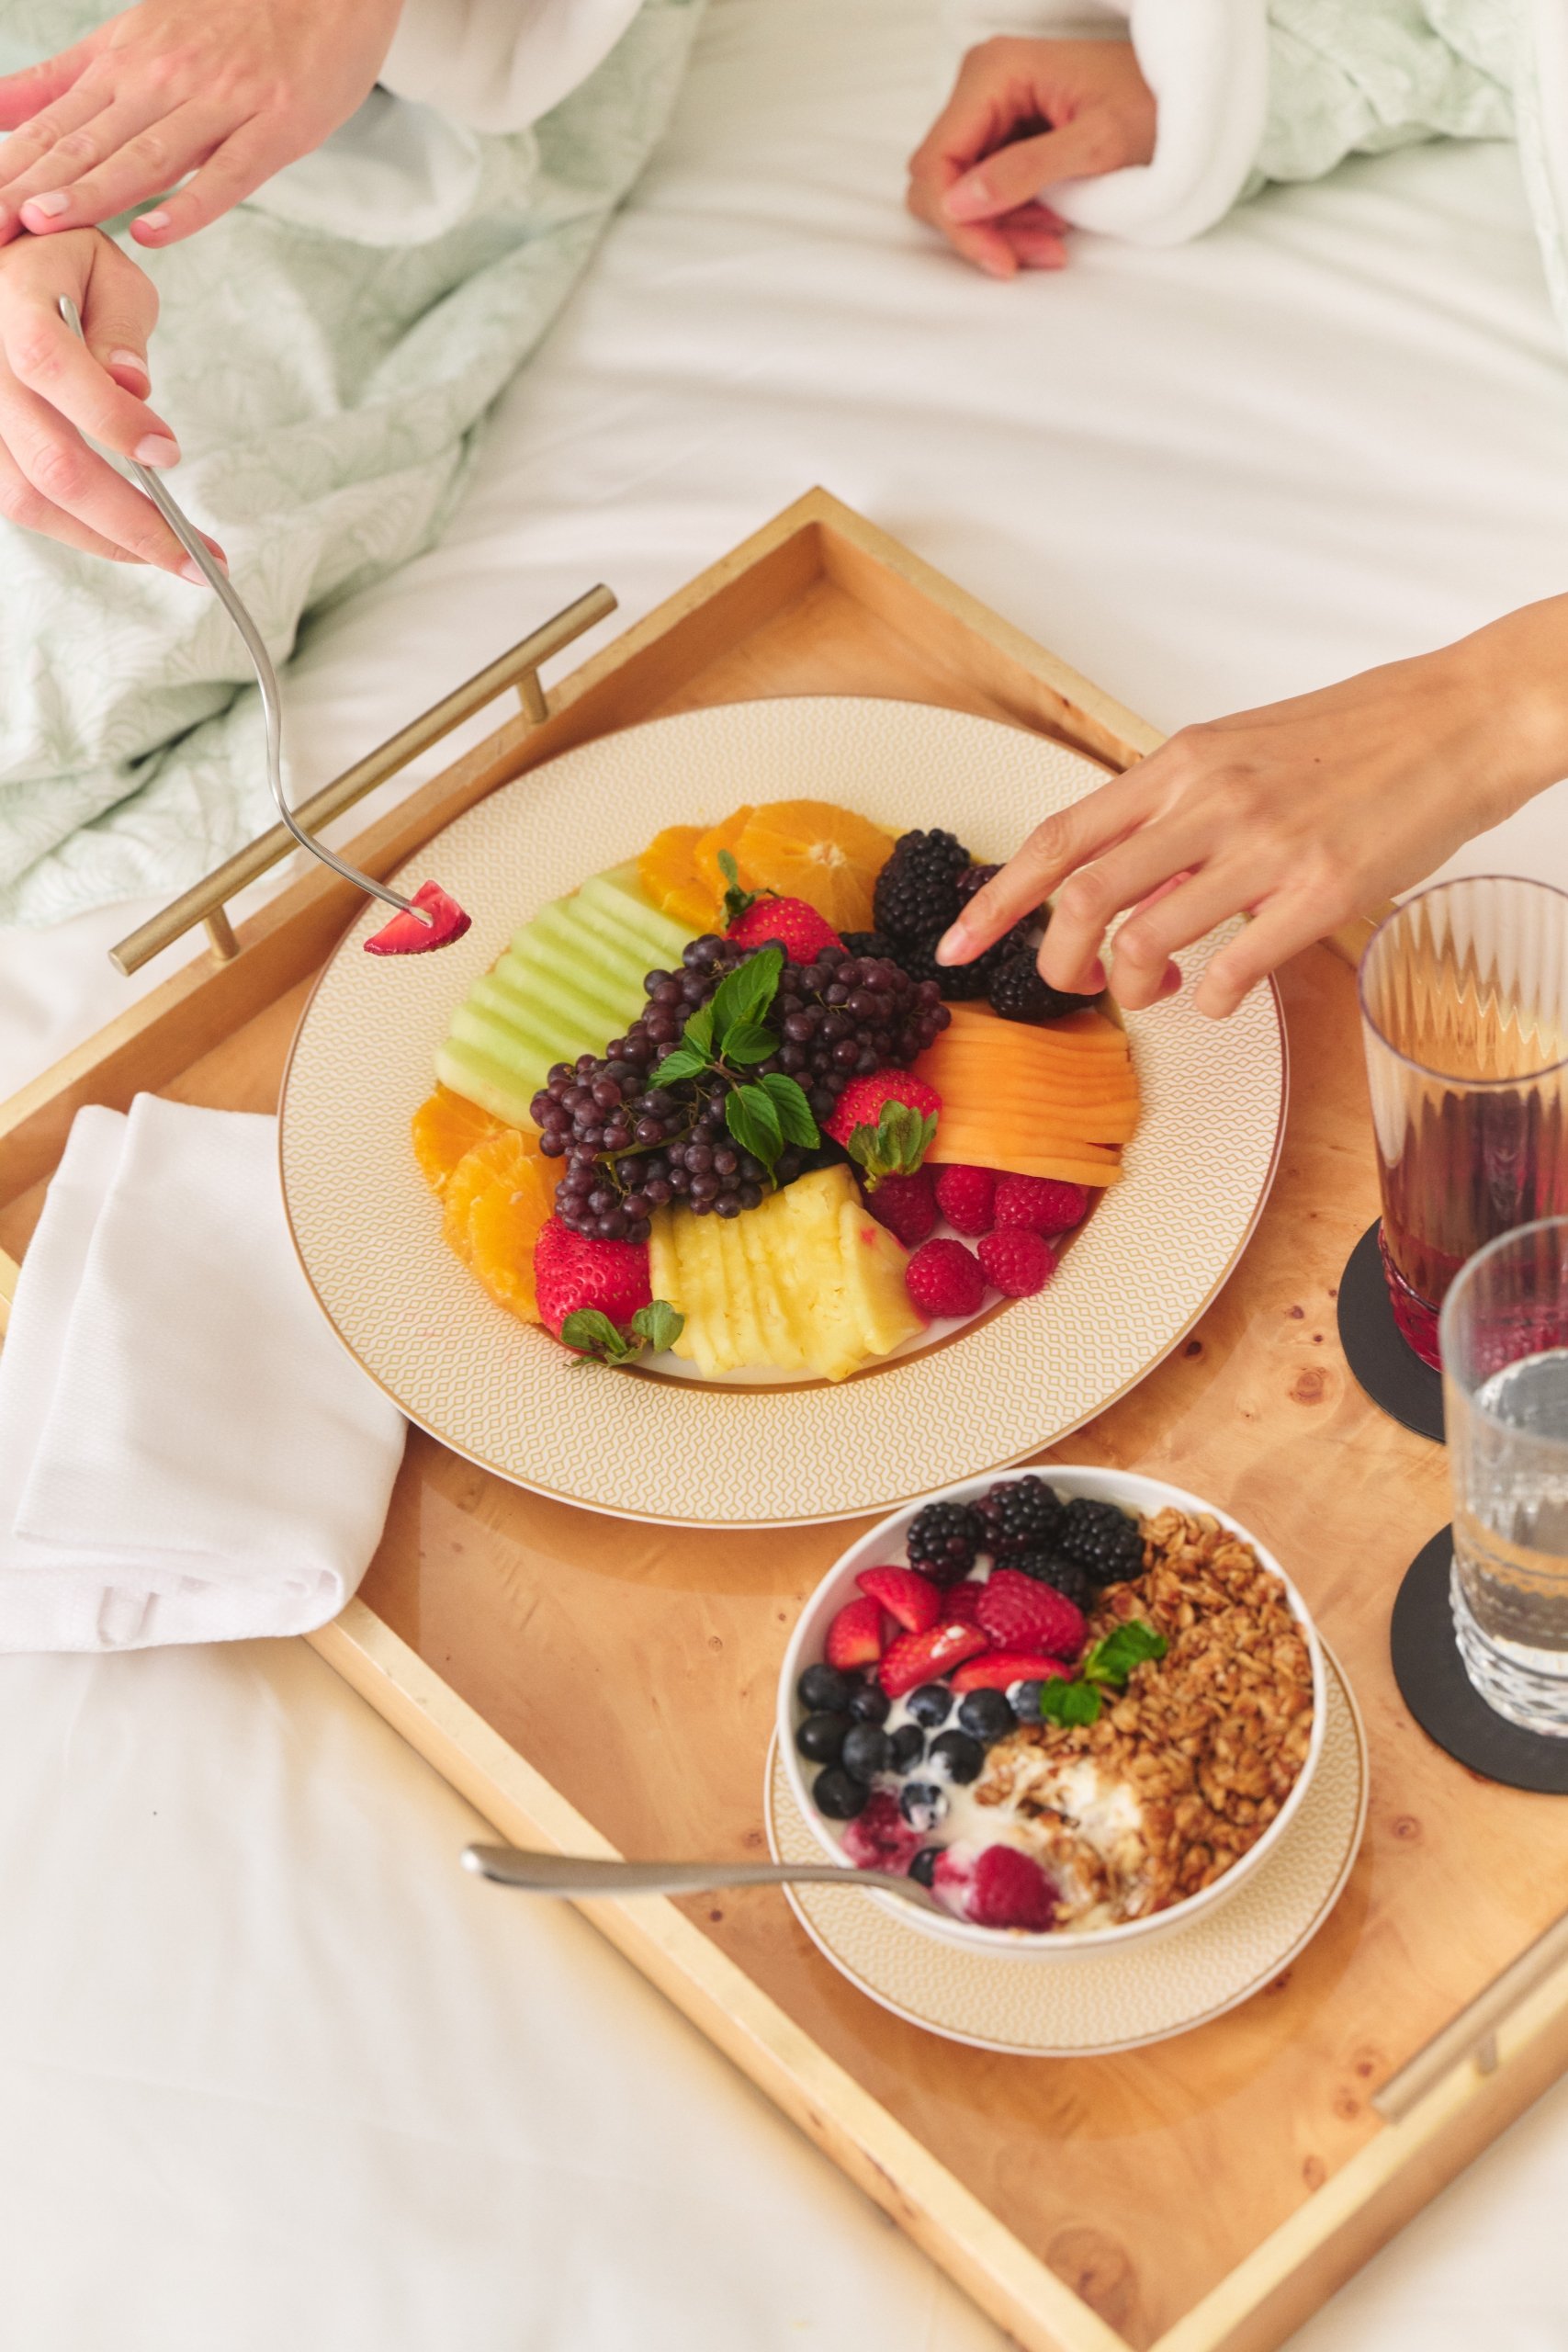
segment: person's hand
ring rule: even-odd
[[[937,948],[939,962],[965,964],[1051,893],[1057,894],[1038,960],[1044,979],[1058,989],[1094,991],[1107,983],[1100,950],[1112,918],[1132,908],[1109,953],[1109,986],[1122,1004],[1141,1009],[1180,983],[1169,959],[1227,918],[1247,910],[1256,918],[1210,961],[1194,1001],[1202,1012],[1228,1015],[1255,983],[1292,955],[1421,880],[1465,842],[1568,773],[1568,595],[1527,607],[1441,651],[1368,672],[1322,691],[1181,730],[1151,756],[1043,823],[974,900]]]
[[[152,382],[145,351],[158,309],[156,293],[143,271],[98,230],[81,230],[47,241],[27,237],[0,251],[0,517],[108,560],[148,563],[198,582],[202,576],[147,498],[85,444],[85,435],[124,457],[158,469],[177,462],[175,437],[146,401]],[[79,340],[59,313],[60,296],[68,294],[81,316],[85,340]]]
[[[396,28],[400,0],[142,0],[55,57],[0,80],[0,128],[13,134],[0,144],[0,241],[100,222],[171,188],[193,170],[196,178],[131,226],[132,236],[148,247],[173,243],[220,216],[285,165],[314,149],[360,105],[372,88]]]
[[[908,209],[943,234],[960,254],[994,277],[1011,277],[1019,268],[1057,268],[1066,264],[1065,224],[1042,198],[1052,185],[1148,163],[1155,150],[1156,103],[1125,40],[1066,41],[1002,36],[987,40],[966,53],[950,99],[909,164]]]

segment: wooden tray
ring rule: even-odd
[[[1377,1413],[1354,1386],[1335,1341],[1334,1286],[1376,1202],[1350,969],[1319,947],[1282,974],[1294,1082],[1281,1169],[1271,1204],[1237,1274],[1172,1361],[1069,1442],[1072,1458],[1148,1469],[1229,1503],[1289,1565],[1350,1674],[1367,1720],[1374,1777],[1369,1840],[1344,1899],[1313,1946],[1269,1990],[1223,2019],[1151,2052],[1097,2061],[1023,2062],[977,2054],[904,2026],[857,1994],[815,1952],[778,1894],[582,1906],[597,1926],[1023,2345],[1071,2352],[1235,2352],[1275,2345],[1568,2064],[1568,1809],[1476,1781],[1424,1740],[1398,1702],[1386,1656],[1387,1612],[1402,1569],[1446,1515],[1443,1455]],[[524,1843],[629,1855],[761,1851],[761,1790],[777,1667],[796,1607],[852,1531],[829,1527],[753,1536],[632,1527],[510,1488],[412,1431],[383,1544],[358,1598],[314,1646],[506,1836]],[[815,492],[551,693],[544,723],[516,719],[367,832],[355,854],[382,872],[491,787],[584,738],[666,712],[753,695],[840,691],[930,700],[1044,730],[1117,767],[1157,741],[1150,729],[822,492]],[[0,1248],[20,1255],[77,1105],[148,1090],[227,1107],[271,1108],[298,1008],[352,903],[343,885],[314,872],[243,927],[234,960],[201,958],[0,1112]]]

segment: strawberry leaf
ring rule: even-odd
[[[757,1081],[773,1103],[785,1141],[808,1149],[816,1148],[821,1142],[820,1134],[807,1097],[796,1080],[786,1073],[773,1071]]]
[[[581,1361],[612,1363],[625,1361],[634,1351],[618,1328],[598,1309],[583,1308],[568,1315],[561,1324],[560,1337],[564,1344],[577,1352]]]
[[[723,908],[727,927],[734,926],[757,900],[759,894],[747,889],[741,885],[737,863],[733,854],[728,848],[718,853],[717,863],[726,884]]]
[[[851,1158],[864,1170],[868,1191],[872,1191],[885,1176],[912,1174],[920,1167],[937,1132],[937,1116],[924,1114],[912,1106],[891,1098],[883,1104],[876,1125],[862,1125],[852,1131],[846,1148]]]

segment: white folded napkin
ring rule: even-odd
[[[288,1237],[277,1170],[275,1119],[201,1109],[141,1095],[127,1115],[94,1106],[79,1113],[22,1269],[0,1364],[0,1651],[99,1650],[300,1633],[330,1620],[355,1590],[379,1539],[405,1434],[402,1418],[340,1345],[313,1300]]]

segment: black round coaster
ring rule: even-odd
[[[1337,1301],[1337,1327],[1342,1349],[1357,1382],[1376,1405],[1417,1434],[1441,1442],[1445,1434],[1441,1374],[1422,1362],[1403,1338],[1394,1318],[1379,1248],[1379,1224],[1375,1221],[1357,1244],[1342,1274]]]
[[[1390,1627],[1391,1659],[1400,1691],[1412,1714],[1429,1737],[1471,1770],[1490,1781],[1538,1792],[1568,1793],[1568,1738],[1537,1735],[1513,1724],[1489,1708],[1469,1683],[1457,1645],[1450,1600],[1452,1531],[1446,1527],[1423,1548],[1406,1572],[1394,1602]]]

